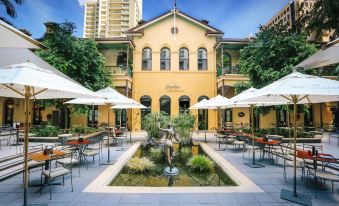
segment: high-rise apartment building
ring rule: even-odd
[[[142,17],[142,0],[86,0],[85,3],[84,23],[84,27],[83,38],[101,38],[116,37],[125,36],[125,32],[130,28],[136,26]]]
[[[307,14],[312,10],[316,0],[293,0],[288,3],[268,21],[268,22],[264,25],[268,27],[275,25],[276,24],[280,24],[287,25],[289,29],[295,27],[298,20],[303,17],[303,15]],[[315,33],[313,33],[309,36],[309,40],[313,41],[318,40],[323,41],[328,43],[329,39],[330,32],[326,32],[328,33],[322,35],[321,39],[316,39]]]

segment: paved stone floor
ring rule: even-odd
[[[74,192],[71,192],[69,176],[65,178],[65,186],[54,186],[52,190],[54,195],[50,201],[48,189],[43,190],[43,194],[37,193],[38,188],[34,187],[30,188],[28,202],[37,204],[45,203],[51,206],[62,205],[88,205],[92,206],[111,205],[129,206],[146,205],[155,206],[159,205],[163,206],[168,205],[174,206],[179,205],[196,206],[200,205],[213,206],[218,206],[249,205],[253,206],[260,205],[266,205],[270,206],[281,205],[296,205],[287,201],[280,199],[280,192],[282,188],[292,189],[292,168],[288,168],[287,184],[282,177],[283,168],[278,164],[264,163],[266,167],[257,169],[247,167],[243,163],[251,159],[247,152],[244,159],[242,151],[235,151],[230,148],[225,151],[219,151],[221,155],[247,176],[261,188],[266,192],[262,193],[236,193],[194,194],[121,194],[88,193],[82,192],[87,185],[109,166],[102,165],[100,167],[98,163],[90,164],[88,171],[84,165],[81,169],[81,175],[79,178],[76,167],[74,170],[73,180],[74,184]],[[0,205],[22,205],[23,199],[23,192],[22,175],[17,176],[0,183]],[[298,191],[312,196],[313,205],[339,205],[339,184],[335,183],[335,194],[331,193],[330,189],[322,190],[307,189],[299,178],[298,180]],[[336,140],[332,140],[332,144],[328,145],[328,135],[324,135],[324,152],[334,154],[338,159],[339,155],[339,149]],[[111,150],[111,159],[116,159],[124,152],[116,150],[121,147],[113,147]],[[0,157],[15,152],[15,148],[8,149],[4,144],[0,152]],[[33,172],[30,179],[33,183],[40,180],[40,172]],[[197,142],[204,140],[204,133],[195,134],[194,138]],[[143,140],[143,134],[137,133],[133,135],[133,140]],[[212,134],[207,134],[207,138],[209,142],[215,141]],[[104,149],[104,161],[107,156],[106,150]],[[210,143],[211,146],[217,148],[216,144]],[[125,144],[125,147],[130,146]]]

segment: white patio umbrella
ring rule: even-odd
[[[140,103],[139,103],[134,100],[132,100],[136,103],[132,104],[117,104],[111,107],[111,108],[116,109],[122,109],[120,110],[125,109],[144,109],[148,108],[146,107]],[[131,143],[132,135],[132,129],[130,129],[130,141]],[[121,124],[121,120],[120,118],[120,122]],[[121,119],[121,114],[120,117]]]
[[[110,127],[109,129],[110,123],[109,125],[110,117],[109,113],[110,107],[111,107],[117,104],[135,104],[135,101],[121,94],[112,88],[111,87],[107,87],[107,88],[96,91],[95,94],[99,97],[89,98],[78,98],[64,103],[68,104],[72,104],[93,105],[106,105],[107,107],[107,114],[108,112],[107,118],[108,122],[107,123],[107,131],[108,135],[107,139],[108,143],[107,155],[108,155],[107,163],[110,163]]]
[[[220,126],[222,129],[223,123],[223,122],[221,118],[221,114],[220,110],[222,109],[226,109],[229,105],[234,104],[232,103],[234,102],[229,99],[220,95],[216,95],[218,96],[212,98],[208,100],[207,104],[209,109],[217,109],[219,111],[220,119]]]
[[[254,137],[255,136],[254,129],[254,108],[257,106],[269,106],[283,104],[285,103],[281,102],[280,103],[274,102],[242,102],[242,100],[247,99],[250,97],[255,96],[253,95],[259,90],[252,87],[242,92],[230,99],[230,100],[234,102],[233,104],[228,106],[229,108],[238,107],[247,107],[250,109],[251,119],[251,127],[252,147],[252,162],[244,164],[253,168],[257,168],[264,167],[264,165],[259,164],[255,162]]]
[[[225,109],[227,106],[228,105],[232,104],[233,102],[229,99],[220,95],[217,95],[217,96],[203,102],[199,105],[194,105],[189,109],[214,109],[218,110],[219,113],[220,127],[221,129],[223,125],[223,122],[221,116],[221,109]],[[222,150],[224,149],[220,149],[220,141],[218,150]]]
[[[315,76],[307,75],[298,72],[294,72],[279,80],[261,89],[253,96],[243,100],[243,102],[285,102],[285,104],[293,104],[294,108],[294,178],[294,183],[293,192],[286,190],[282,190],[281,194],[281,198],[302,204],[310,204],[310,197],[297,193],[296,182],[296,143],[297,133],[296,129],[297,109],[297,104],[316,103],[326,102],[339,101],[339,81],[331,80]]]
[[[339,63],[339,38],[329,44],[333,45],[332,46],[322,49],[313,55],[309,57],[305,60],[298,64],[296,67],[297,68],[301,67],[306,69],[317,68]]]
[[[25,63],[12,65],[0,68],[0,96],[16,98],[25,98],[25,125],[24,148],[24,205],[27,205],[28,172],[28,146],[29,142],[28,135],[28,121],[29,99],[47,99],[66,98],[87,97],[96,96],[93,92],[76,83],[58,75],[52,71],[43,69],[32,63],[27,62]]]
[[[189,109],[210,109],[210,107],[208,105],[208,99],[202,99],[202,100],[195,104],[190,107]]]

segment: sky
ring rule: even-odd
[[[198,19],[207,19],[211,25],[225,32],[224,37],[229,38],[238,38],[247,37],[251,34],[255,34],[258,30],[259,25],[264,24],[290,0],[177,0],[177,8],[182,11]],[[50,21],[59,22],[59,23],[67,21],[73,22],[77,25],[76,36],[82,37],[83,29],[83,17],[84,13],[83,0],[24,0],[24,4],[16,6],[17,12],[17,18],[12,18],[7,15],[3,6],[0,4],[0,16],[4,17],[9,21],[19,28],[28,29],[34,38],[38,38],[42,36],[45,30],[44,23]],[[148,20],[173,8],[173,0],[143,0],[143,12],[142,16],[144,20]]]

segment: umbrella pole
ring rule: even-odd
[[[130,120],[130,143],[132,143],[132,118],[133,112],[132,114],[133,110],[131,109],[130,113],[131,111],[130,115],[131,113]]]
[[[110,160],[110,124],[109,120],[110,122],[110,117],[109,110],[110,104],[107,104],[108,120],[107,128],[108,130],[108,139],[107,137],[108,141],[108,148],[107,146],[108,150],[108,161],[107,161],[109,164]]]
[[[94,120],[95,116],[94,111],[94,104],[92,104],[92,109],[91,116],[92,114],[91,121],[92,119],[91,123],[91,127],[94,128]]]
[[[254,135],[255,137],[254,130],[254,106],[252,105],[250,106],[251,112],[251,120],[252,118],[251,122],[252,121],[251,125],[251,129],[252,143],[252,157],[253,155],[252,159],[253,158],[252,162],[254,166],[255,164],[255,152],[254,137],[255,139]]]
[[[293,137],[294,141],[294,184],[293,193],[294,197],[297,197],[297,193],[296,180],[296,146],[297,130],[296,124],[297,114],[297,106],[298,98],[295,96],[293,96],[292,99],[293,103],[293,107],[294,119],[293,118],[294,126],[294,139]]]
[[[28,121],[29,117],[28,113],[29,107],[30,89],[30,87],[29,86],[25,86],[25,128],[24,133],[25,131],[24,146],[24,206],[28,205],[27,204],[27,199],[28,181],[28,140],[29,142],[28,133]]]
[[[298,96],[294,95],[291,96],[292,99],[291,99],[293,103],[293,113],[294,117],[293,121],[294,125],[293,131],[294,130],[294,155],[294,168],[293,191],[285,190],[287,189],[282,189],[280,196],[283,199],[288,200],[292,202],[295,202],[299,204],[306,205],[312,205],[311,197],[308,195],[297,193],[296,165],[296,154],[297,156],[296,147],[297,129],[296,124],[297,120],[297,110]]]

